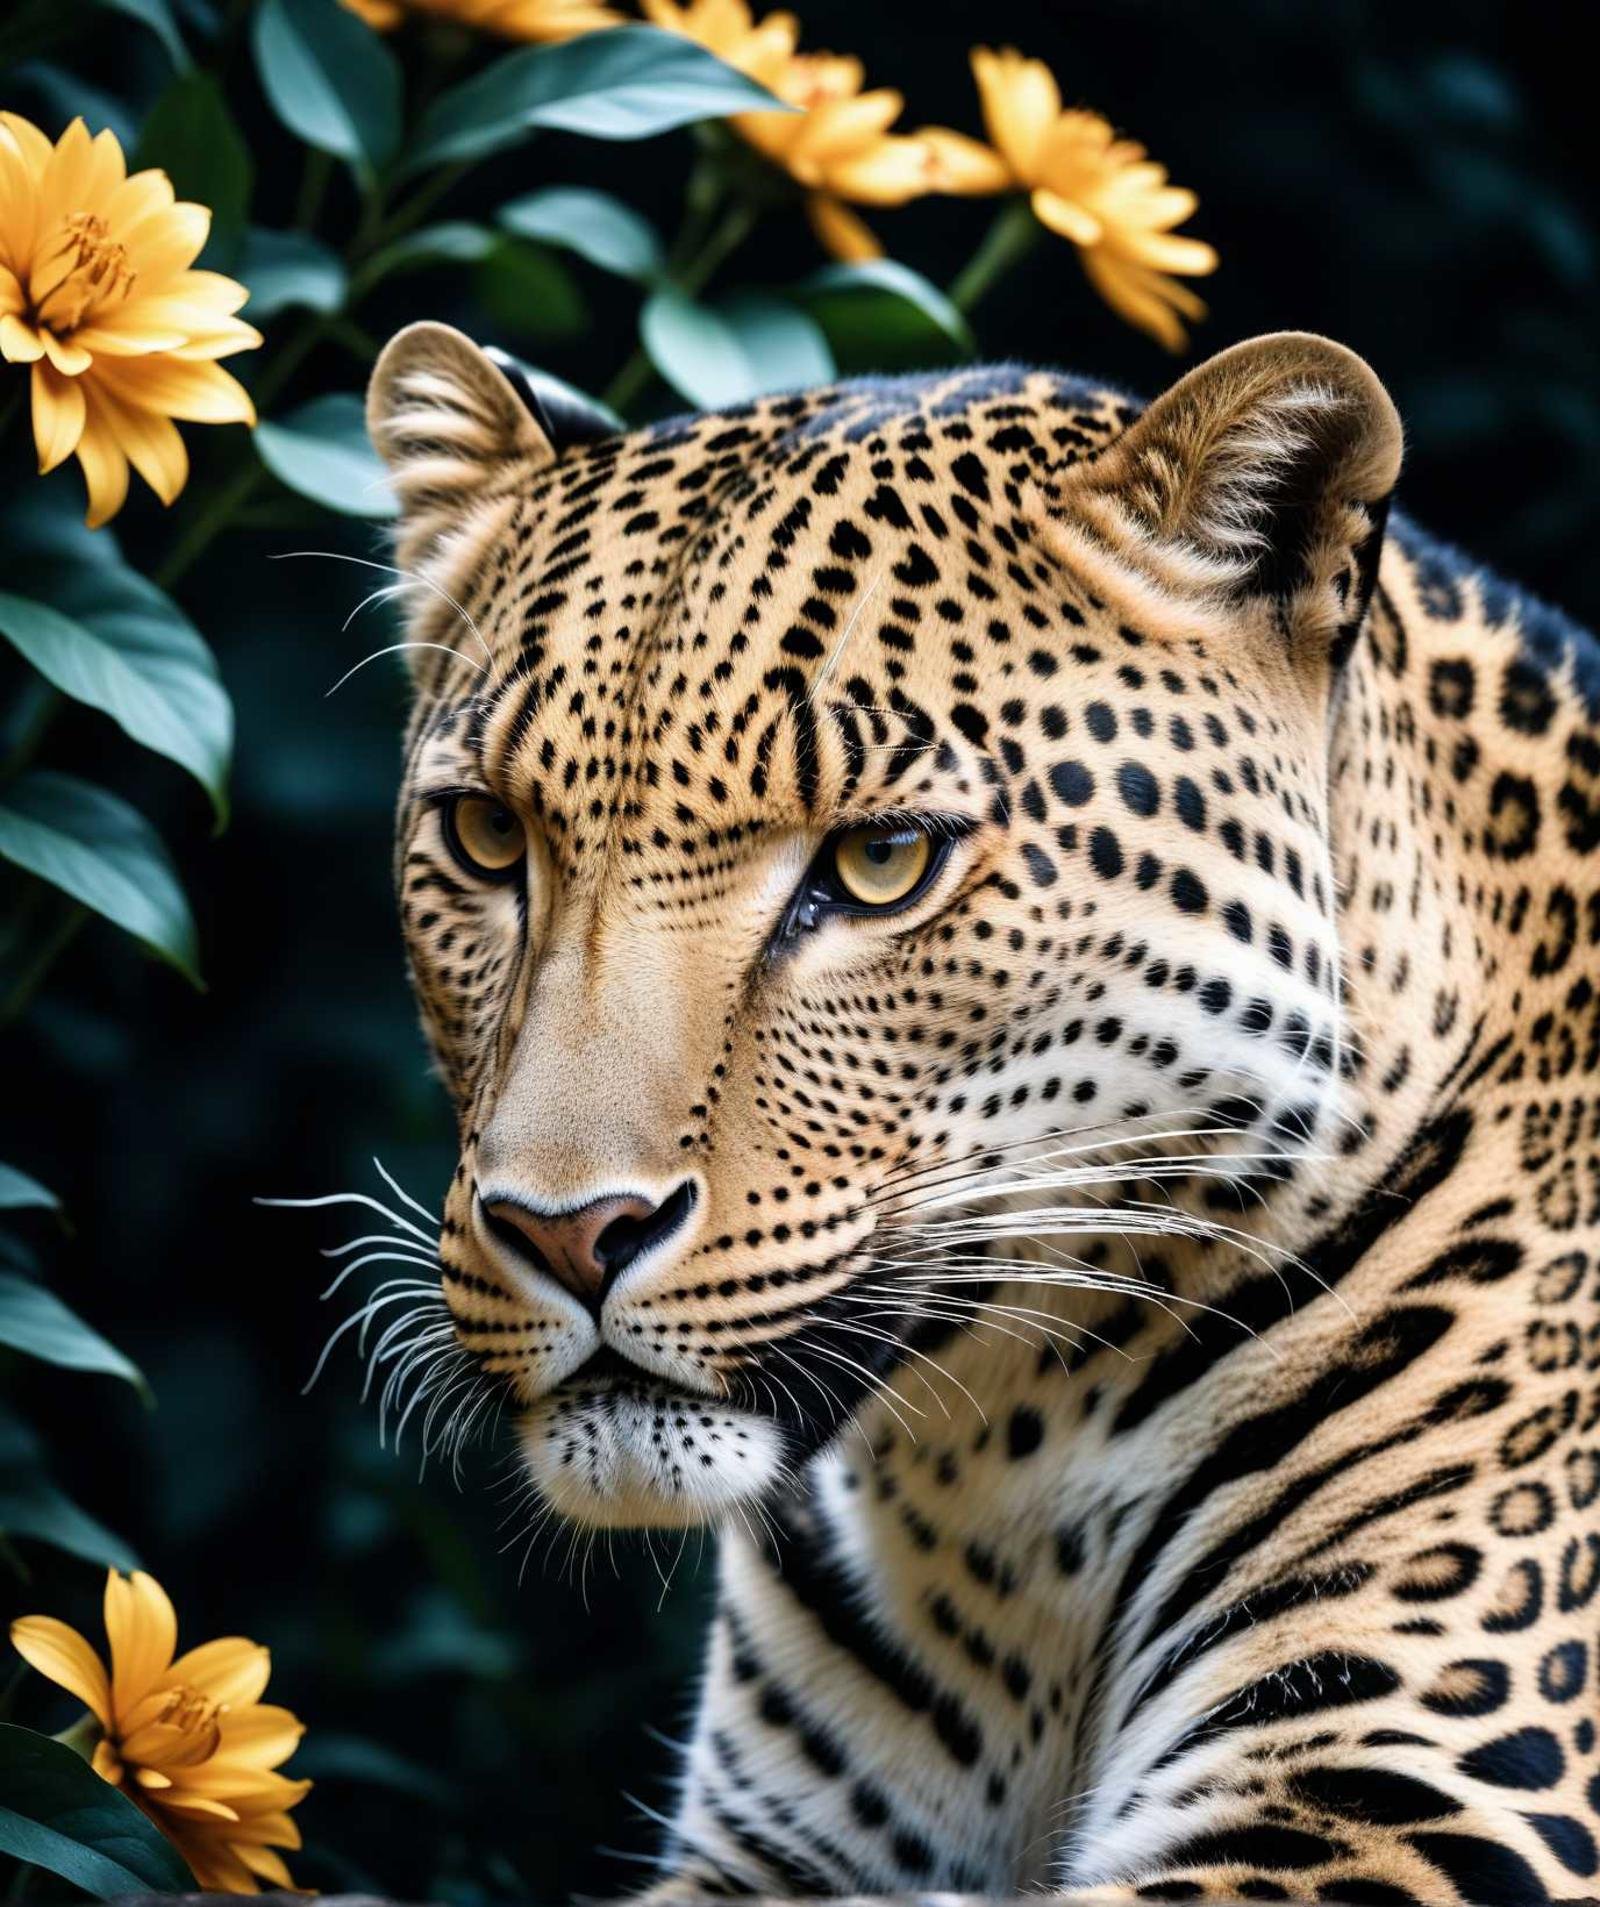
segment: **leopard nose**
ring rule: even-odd
[[[678,1230],[694,1204],[694,1183],[685,1180],[660,1204],[634,1193],[603,1196],[571,1209],[548,1214],[509,1195],[489,1198],[481,1204],[490,1231],[516,1255],[550,1274],[595,1314],[618,1275],[645,1252]]]

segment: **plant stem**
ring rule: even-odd
[[[433,208],[467,173],[475,162],[464,160],[444,166],[421,186],[408,201],[387,217],[378,217],[367,232],[359,236],[353,248],[357,258],[415,229]]]
[[[961,311],[969,314],[998,278],[1030,251],[1038,240],[1041,229],[1026,198],[1019,197],[1010,201],[997,215],[971,257],[947,289],[950,300]]]
[[[212,494],[209,500],[178,535],[164,560],[153,572],[152,579],[159,588],[170,591],[249,498],[261,480],[262,468],[252,452],[251,460],[242,466]]]
[[[314,225],[331,175],[333,163],[332,156],[313,147],[308,151],[292,223],[295,230],[309,231]]]
[[[43,931],[31,950],[29,957],[0,1002],[0,1026],[8,1025],[18,1019],[28,1006],[56,960],[73,939],[87,915],[87,909],[52,890],[52,897],[59,903],[56,918]]]

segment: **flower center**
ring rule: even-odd
[[[43,250],[33,278],[36,317],[59,335],[78,327],[91,305],[106,305],[126,300],[136,280],[125,246],[111,238],[107,220],[96,214],[81,212],[67,215],[55,240]]]

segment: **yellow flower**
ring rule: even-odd
[[[300,1836],[288,1814],[312,1785],[273,1772],[296,1748],[304,1728],[288,1710],[259,1702],[271,1667],[268,1650],[241,1637],[218,1638],[175,1658],[176,1620],[171,1601],[151,1576],[137,1571],[128,1580],[111,1571],[105,1589],[104,1620],[110,1647],[110,1671],[84,1637],[64,1622],[42,1615],[20,1618],[11,1627],[12,1644],[34,1668],[84,1701],[104,1732],[91,1758],[95,1771],[130,1797],[178,1847],[204,1890],[257,1893],[263,1881],[282,1889],[294,1885],[276,1848],[299,1848]]]
[[[623,23],[623,16],[594,0],[343,0],[343,4],[380,32],[397,27],[409,13],[425,14],[454,21],[468,27],[520,41],[554,42]]]
[[[1108,121],[1090,111],[1064,110],[1056,80],[1043,62],[1024,58],[1014,49],[975,48],[971,58],[987,130],[1013,184],[1028,191],[1033,212],[1044,226],[1075,243],[1090,281],[1114,310],[1172,350],[1186,342],[1182,318],[1203,318],[1205,304],[1170,274],[1203,275],[1215,270],[1218,256],[1208,244],[1173,232],[1197,207],[1195,194],[1170,184],[1165,168],[1150,160],[1142,146],[1116,137]]]
[[[694,39],[798,110],[789,113],[757,112],[734,116],[732,124],[749,145],[804,188],[806,211],[818,239],[833,256],[847,261],[880,256],[883,248],[866,223],[848,208],[853,205],[895,207],[932,192],[992,191],[1005,183],[1004,171],[981,144],[940,128],[899,135],[890,131],[905,105],[900,92],[886,88],[864,91],[863,64],[852,56],[798,50],[800,23],[788,12],[771,13],[757,24],[745,0],[641,0],[650,22]]]
[[[128,175],[121,146],[109,130],[92,138],[78,118],[54,145],[27,119],[0,111],[0,359],[31,367],[33,427],[41,474],[76,453],[87,481],[91,527],[108,521],[125,501],[130,461],[165,504],[174,500],[188,479],[187,453],[172,420],[254,423],[249,394],[214,360],[260,343],[260,334],[233,314],[248,296],[244,287],[217,273],[191,269],[210,229],[207,208],[176,200],[169,179],[157,169]]]

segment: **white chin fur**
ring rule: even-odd
[[[712,1522],[737,1505],[763,1494],[780,1474],[785,1457],[782,1433],[767,1419],[708,1400],[690,1399],[675,1391],[644,1395],[631,1389],[623,1394],[603,1390],[557,1393],[538,1402],[521,1420],[517,1429],[523,1461],[542,1498],[561,1515],[576,1523],[599,1528],[692,1527]]]

